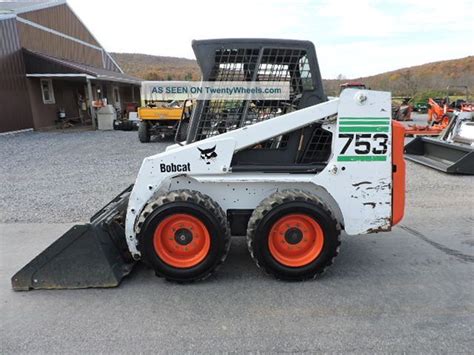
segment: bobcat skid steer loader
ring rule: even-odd
[[[168,147],[166,151],[144,159],[134,185],[124,191],[94,216],[89,224],[74,227],[12,277],[13,289],[110,287],[118,285],[138,260],[146,263],[160,276],[172,281],[187,282],[205,279],[223,263],[229,251],[232,236],[246,236],[249,251],[257,266],[279,279],[302,280],[315,278],[331,265],[339,250],[341,230],[351,235],[388,231],[401,220],[404,212],[405,168],[403,157],[404,130],[400,124],[391,120],[391,93],[357,89],[345,89],[338,98],[328,101],[324,93],[314,45],[306,41],[257,39],[194,40],[193,47],[205,81],[287,81],[291,85],[289,100],[235,101],[229,114],[229,100],[200,100],[195,107],[185,141]]]

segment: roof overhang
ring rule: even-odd
[[[39,53],[23,49],[27,73],[26,77],[71,78],[83,78],[87,80],[106,81],[135,85],[141,85],[141,80],[137,78],[131,77],[121,73],[85,65]]]
[[[83,78],[87,80],[108,81],[115,82],[132,84],[137,85],[141,84],[135,80],[119,79],[111,76],[103,75],[94,76],[89,74],[81,73],[83,74],[76,74],[54,73],[30,73],[25,75],[26,77],[37,78],[63,78],[67,79],[68,78]]]
[[[141,80],[136,80],[132,79],[122,78],[119,79],[112,76],[105,75],[101,75],[99,74],[93,79],[98,80],[108,81],[125,83],[137,85],[141,85]]]
[[[26,74],[27,77],[49,78],[74,78],[81,77],[87,79],[96,79],[96,77],[86,74],[74,74],[54,73],[40,73],[34,74]]]

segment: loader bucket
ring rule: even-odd
[[[405,158],[412,161],[422,164],[447,173],[458,174],[463,174],[474,175],[474,149],[468,145],[447,142],[439,139],[424,137],[418,137],[409,142],[405,147]]]
[[[126,247],[124,231],[119,219],[126,209],[131,186],[92,217],[90,224],[78,225],[73,227],[25,266],[12,277],[12,288],[17,291],[24,291],[32,289],[70,289],[100,287],[116,287],[126,275],[130,273],[134,265]]]

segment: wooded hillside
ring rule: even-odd
[[[390,91],[395,95],[402,95],[413,96],[416,92],[431,91],[436,91],[445,92],[448,85],[466,85],[472,90],[474,87],[474,56],[469,56],[464,58],[430,63],[396,70],[372,76],[351,79],[333,80],[325,80],[325,88],[328,94],[335,94],[339,89],[339,84],[350,81],[360,81],[364,83],[369,87],[373,89]]]
[[[127,74],[146,80],[200,80],[200,70],[195,60],[183,58],[159,56],[131,53],[110,53],[125,72]]]
[[[472,90],[474,86],[474,56],[430,63],[396,70],[368,77],[334,80],[323,80],[327,95],[337,95],[339,91],[339,84],[350,81],[362,81],[371,89],[391,91],[394,95],[403,95],[412,96],[416,93],[430,90],[434,91],[445,92],[448,85],[467,85]],[[126,73],[147,80],[198,80],[200,76],[200,70],[195,60],[183,58],[156,56],[142,54],[124,53],[111,53]]]

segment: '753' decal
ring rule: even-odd
[[[340,133],[338,137],[346,140],[345,144],[340,152],[337,161],[386,161],[387,157],[389,135],[385,133],[363,133],[359,134],[351,133]]]

